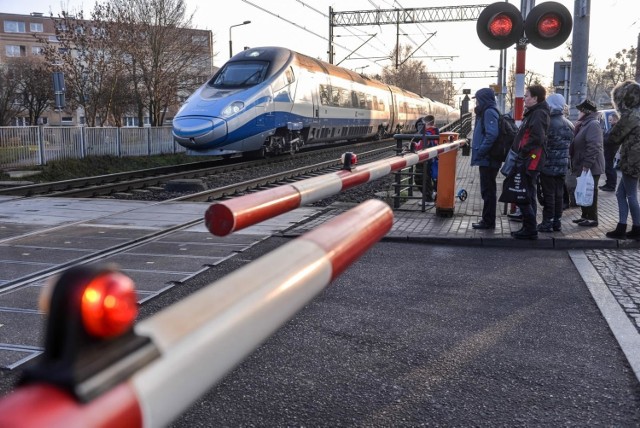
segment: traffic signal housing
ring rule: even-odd
[[[516,6],[505,2],[499,2],[488,5],[481,13],[477,21],[477,33],[482,43],[492,49],[504,49],[514,44],[522,37],[524,30],[524,25],[521,13]]]
[[[566,41],[572,29],[572,18],[570,13],[564,5],[552,1],[539,4],[532,9],[524,21],[519,10],[512,4],[505,2],[499,2],[488,5],[480,14],[477,23],[477,33],[482,43],[492,49],[504,49],[512,45],[525,36],[532,45],[541,49],[551,49],[559,46]]]

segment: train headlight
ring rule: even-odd
[[[236,114],[241,111],[244,107],[244,103],[240,101],[234,101],[223,109],[221,113],[223,117],[229,117]]]

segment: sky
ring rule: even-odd
[[[220,67],[229,59],[229,34],[231,33],[233,53],[237,53],[245,47],[282,46],[322,60],[328,60],[329,7],[335,12],[387,9],[489,4],[493,1],[449,0],[353,0],[347,1],[311,0],[186,0],[188,13],[193,13],[193,27],[212,31],[214,39],[214,65]],[[415,55],[426,65],[427,71],[434,72],[496,71],[499,64],[499,50],[491,50],[482,44],[477,37],[475,21],[448,23],[412,24],[400,25],[400,44],[409,44],[415,49],[421,46]],[[604,68],[608,60],[621,50],[637,45],[640,28],[640,14],[636,0],[591,0],[589,54],[599,67]],[[366,74],[380,73],[381,66],[393,64],[388,58],[395,45],[397,32],[394,24],[378,26],[334,27],[335,64]],[[57,15],[62,8],[72,11],[82,9],[87,17],[96,0],[30,0],[21,2],[13,0],[0,0],[0,11],[4,13],[28,14],[34,12]],[[568,58],[565,44],[553,49],[543,50],[529,45],[526,52],[526,68],[543,76],[543,81],[551,82],[553,74],[553,63]],[[457,90],[469,89],[473,92],[492,83],[497,83],[496,78],[482,79],[476,78],[456,79],[452,81]],[[586,0],[558,0],[573,14],[576,4]],[[510,47],[507,51],[507,69],[515,62],[515,49]],[[508,1],[520,9],[520,0]],[[536,6],[544,1],[535,1]],[[251,24],[241,25],[246,20]]]

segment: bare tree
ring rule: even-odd
[[[139,123],[142,127],[143,106],[149,113],[151,126],[162,126],[167,107],[178,103],[178,95],[181,90],[193,90],[192,83],[201,70],[204,47],[209,47],[209,40],[204,44],[193,31],[185,30],[192,26],[193,14],[187,16],[185,0],[115,0],[105,6],[104,13],[105,18],[119,26],[119,48],[127,57],[126,65],[133,85],[133,91],[139,103],[138,107]],[[208,65],[206,75],[211,71]],[[211,58],[208,54],[203,58]]]
[[[634,80],[637,57],[637,50],[633,46],[628,49],[623,49],[615,54],[615,58],[609,58],[605,71],[606,77],[610,82],[612,87],[625,80]]]
[[[15,67],[10,63],[5,64],[0,64],[0,126],[9,126],[12,118],[16,116],[22,109],[21,103],[15,103],[19,95],[18,86],[19,88],[19,73],[16,73]]]
[[[114,54],[113,33],[114,28],[97,16],[100,9],[97,4],[92,19],[85,21],[82,10],[73,15],[64,10],[58,18],[54,18],[57,41],[53,42],[46,38],[38,38],[45,46],[43,53],[46,59],[56,70],[61,71],[65,74],[66,93],[70,108],[82,107],[88,126],[95,126],[99,116],[101,126],[105,123],[113,85],[117,85],[117,76],[121,66],[121,60]]]
[[[400,46],[401,54],[399,57],[399,64],[396,69],[395,65],[388,66],[383,68],[380,80],[385,83],[400,87],[401,88],[433,99],[441,102],[450,103],[453,97],[453,84],[449,81],[443,80],[429,74],[426,67],[422,61],[409,59],[412,51],[411,46]],[[391,53],[390,57],[395,59],[396,51],[395,48]]]
[[[40,117],[50,106],[53,99],[52,81],[50,68],[41,57],[21,57],[14,59],[14,67],[20,75],[18,82],[18,89],[23,108],[28,114],[28,120],[31,125],[37,124]]]

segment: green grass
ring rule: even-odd
[[[37,175],[26,177],[27,180],[36,182],[57,181],[89,176],[93,176],[165,166],[175,165],[185,163],[190,163],[212,159],[214,157],[206,157],[200,156],[196,157],[183,154],[173,154],[169,155],[161,155],[142,157],[129,157],[123,158],[112,156],[88,157],[84,159],[69,159],[56,161],[52,161],[44,166],[30,167],[29,170],[42,171]],[[6,172],[0,175],[0,180],[11,180]],[[25,178],[17,178],[13,180],[25,180]]]

